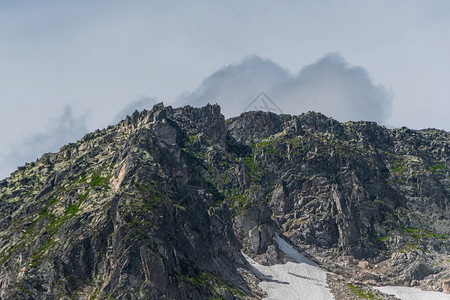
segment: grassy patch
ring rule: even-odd
[[[78,203],[73,205],[69,206],[61,217],[53,222],[46,228],[49,233],[52,234],[56,233],[64,224],[64,223],[70,219],[78,212],[79,207]]]
[[[388,236],[384,236],[386,237],[380,237],[379,240],[384,243],[388,238]]]
[[[196,140],[197,142],[199,138],[199,134],[194,134],[196,135],[189,135],[188,137],[190,144],[192,144],[196,142]]]
[[[83,194],[80,194],[79,196],[81,200],[86,200],[89,194],[89,190],[87,191]]]
[[[82,183],[86,183],[87,182],[87,178],[86,175],[84,175],[78,179],[73,181],[69,186],[64,188],[65,187],[60,187],[64,192],[71,193],[75,187]]]
[[[446,169],[446,165],[444,164],[436,164],[429,167],[430,172],[431,171],[434,172],[438,172],[440,170]]]
[[[1,253],[0,256],[0,266],[2,266],[11,256],[15,251],[20,249],[25,246],[25,242],[22,241],[13,246],[8,249],[5,254]]]
[[[235,195],[237,196],[232,196],[228,198],[229,204],[230,202],[230,207],[233,209],[241,208],[242,207],[246,204],[246,200],[244,196],[242,195]]]
[[[153,204],[158,204],[162,201],[165,200],[169,200],[169,199],[166,194],[159,191],[158,183],[156,182],[150,181],[152,182],[144,183],[137,183],[139,182],[134,183],[134,184],[142,194],[146,196],[147,200],[148,200]]]
[[[72,205],[70,206],[69,206],[66,210],[65,214],[69,214],[74,215],[77,211],[78,213],[79,207],[78,205]]]
[[[230,204],[230,208],[235,211],[234,215],[236,216],[239,215],[247,210],[252,205],[251,202],[243,195],[239,194],[237,195],[228,197],[227,200]]]
[[[269,155],[276,154],[276,150],[274,148],[274,142],[269,140],[266,140],[256,144],[256,148],[260,149],[264,149],[265,153],[265,154]]]
[[[92,176],[92,178],[90,184],[92,187],[96,187],[101,186],[107,189],[109,189],[109,184],[108,186],[109,181],[109,177],[104,177],[100,176],[100,173],[97,173]]]
[[[353,293],[356,296],[361,299],[373,299],[373,300],[377,299],[374,294],[368,291],[364,291],[361,287],[350,283],[347,284],[347,285]]]
[[[441,240],[448,239],[448,236],[440,234],[433,233],[427,230],[414,228],[409,228],[402,226],[402,229],[406,232],[410,234],[413,238],[417,240],[421,239],[430,238],[437,238]]]
[[[251,157],[244,157],[243,160],[245,164],[249,169],[251,173],[255,172],[258,168],[254,160],[253,156]]]
[[[47,208],[51,206],[57,202],[59,200],[55,197],[51,198],[46,204],[45,207]]]
[[[42,219],[48,216],[49,214],[49,210],[48,212],[49,207],[56,203],[59,200],[56,197],[52,198],[46,203],[42,209],[38,210],[39,217],[32,221],[32,223],[25,229],[25,233],[27,234],[31,234],[34,230],[36,224]]]
[[[398,162],[393,162],[391,165],[391,170],[392,172],[401,173],[405,171],[406,171],[406,167],[403,161],[396,161]]]
[[[259,180],[264,173],[265,171],[265,169],[259,167],[254,161],[254,157],[253,155],[249,157],[244,157],[243,160],[244,163],[247,167],[249,171],[248,174],[250,178],[252,181],[256,181]]]
[[[43,257],[43,252],[44,254],[47,250],[47,249],[51,247],[54,243],[51,239],[48,239],[44,241],[41,246],[36,253],[31,256],[31,260],[30,264],[32,267],[40,265],[42,261]]]
[[[237,289],[231,287],[217,277],[211,274],[202,271],[198,271],[193,277],[184,275],[179,275],[179,279],[184,282],[189,283],[198,287],[202,289],[206,289],[214,296],[209,299],[226,299],[224,298],[228,293],[226,292],[231,292],[236,299],[239,299],[246,295],[241,291]]]

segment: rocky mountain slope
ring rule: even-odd
[[[389,130],[372,122],[353,122],[341,123],[317,113],[308,112],[299,116],[279,115],[263,112],[250,112],[226,121],[216,104],[194,109],[188,106],[175,109],[159,104],[149,111],[136,112],[118,124],[87,135],[77,143],[64,146],[58,153],[45,155],[34,163],[27,164],[0,183],[0,299],[39,299],[211,299],[260,299],[265,293],[257,287],[258,280],[241,251],[263,265],[271,265],[289,260],[277,246],[276,235],[280,235],[306,256],[336,275],[335,281],[348,282],[348,286],[390,284],[414,286],[450,293],[450,222],[449,132],[431,129],[415,131],[405,128]]]

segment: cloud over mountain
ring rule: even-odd
[[[330,53],[317,61],[304,67],[298,74],[294,75],[274,62],[257,56],[251,56],[244,58],[241,62],[224,67],[205,79],[198,88],[190,93],[185,93],[180,96],[178,102],[199,106],[209,103],[220,103],[224,114],[228,117],[239,115],[254,99],[261,92],[265,92],[284,113],[297,114],[311,110],[321,112],[340,121],[355,120],[370,120],[382,123],[387,120],[391,111],[392,93],[384,87],[373,82],[365,68],[350,65],[339,53]]]
[[[18,166],[22,165],[26,162],[30,162],[35,160],[43,154],[47,152],[54,152],[58,151],[60,147],[70,142],[74,142],[88,132],[86,124],[86,116],[76,116],[70,106],[66,106],[59,117],[50,120],[45,131],[33,134],[27,137],[20,143],[14,146],[12,150],[0,161],[0,177],[5,177]]]
[[[112,124],[115,124],[126,118],[127,115],[131,115],[135,110],[141,111],[144,109],[149,109],[159,101],[155,98],[151,97],[141,97],[131,102],[125,106],[116,114],[112,120]]]
[[[309,111],[317,111],[341,121],[354,120],[369,120],[385,123],[391,111],[392,95],[386,88],[374,83],[364,68],[350,65],[339,53],[330,53],[317,61],[304,67],[298,74],[294,75],[273,61],[256,56],[245,57],[239,63],[231,64],[215,72],[203,80],[199,87],[192,91],[184,93],[169,104],[175,107],[185,105],[202,106],[208,103],[217,103],[221,105],[223,114],[227,117],[237,116],[246,110],[264,109],[267,104],[276,113],[299,114]],[[75,142],[91,129],[86,126],[87,116],[76,116],[68,105],[59,117],[52,120],[46,130],[32,135],[24,139],[20,144],[13,146],[0,163],[0,177],[6,176],[18,166],[35,159],[46,152],[56,151],[66,143]],[[115,124],[136,110],[149,109],[160,100],[150,97],[140,97],[124,106],[112,119],[111,124]],[[268,95],[267,103],[257,103],[261,99],[253,100],[262,92]]]

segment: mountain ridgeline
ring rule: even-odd
[[[251,112],[226,120],[217,105],[194,108],[189,106],[175,109],[158,104],[149,111],[136,112],[118,124],[89,134],[76,143],[64,146],[58,153],[44,155],[36,162],[26,164],[0,183],[0,299],[261,299],[265,293],[256,286],[259,280],[242,253],[267,266],[289,260],[279,249],[275,236],[280,236],[306,256],[344,280],[351,278],[361,283],[374,285],[387,284],[414,286],[450,293],[450,222],[449,132],[437,130],[386,129],[373,122],[338,122],[319,113],[310,112],[297,116],[281,115],[265,112]]]

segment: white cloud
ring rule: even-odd
[[[0,162],[0,178],[6,177],[15,170],[17,166],[24,165],[24,163],[34,161],[43,154],[47,152],[54,152],[58,151],[60,147],[70,142],[74,142],[88,132],[86,125],[86,116],[76,116],[73,112],[71,106],[66,106],[59,117],[50,120],[47,126],[46,131],[34,134],[26,138],[20,143],[12,147],[12,149]]]
[[[297,114],[309,110],[317,110],[341,120],[350,119],[371,119],[396,125],[417,128],[434,127],[449,130],[449,83],[450,20],[447,15],[450,1],[441,0],[432,2],[414,1],[407,6],[386,0],[368,3],[354,0],[332,3],[328,1],[284,1],[282,5],[273,1],[250,0],[243,2],[198,0],[189,2],[155,1],[82,0],[73,2],[51,0],[35,1],[2,0],[0,5],[0,126],[3,130],[0,142],[0,163],[7,161],[7,154],[13,149],[26,154],[20,138],[33,131],[46,132],[45,125],[59,107],[67,103],[75,109],[91,111],[86,127],[91,130],[105,126],[124,105],[124,101],[143,95],[155,96],[166,104],[180,106],[175,100],[181,91],[192,91],[177,99],[199,105],[209,102],[219,102],[227,116],[239,114],[260,91],[265,91],[287,113]],[[302,67],[328,51],[339,51],[357,65],[364,66],[374,78],[395,89],[392,117],[386,121],[392,96],[387,90],[373,83],[362,68],[353,67],[338,56],[329,55],[297,74]],[[250,57],[212,74],[220,67],[251,53],[261,56]],[[295,71],[290,73],[276,63]],[[210,73],[199,88],[194,88]],[[21,163],[32,158],[22,158]],[[272,58],[274,62],[260,57]]]
[[[331,53],[326,55],[318,61],[303,68],[297,75],[293,75],[288,71],[272,61],[255,56],[246,57],[240,63],[227,66],[216,72],[204,80],[199,87],[190,93],[185,93],[179,97],[179,102],[199,106],[209,103],[217,103],[221,105],[223,113],[228,117],[239,115],[260,92],[265,92],[281,109],[284,113],[295,114],[300,114],[311,110],[321,112],[340,121],[355,120],[369,120],[384,123],[390,115],[392,100],[392,93],[382,86],[374,84],[368,73],[364,68],[350,65],[339,53]]]
[[[175,107],[185,105],[202,106],[208,103],[217,103],[221,105],[223,114],[227,117],[236,116],[243,112],[260,92],[264,92],[269,95],[274,103],[267,103],[278,112],[297,114],[311,110],[324,113],[341,121],[352,120],[373,120],[382,123],[388,118],[391,108],[392,96],[385,88],[374,84],[364,68],[349,65],[340,54],[331,53],[316,62],[305,67],[296,75],[281,67],[273,61],[256,56],[248,56],[238,63],[227,66],[215,72],[202,81],[199,87],[192,92],[180,95],[177,100],[169,104]],[[70,106],[67,106],[59,117],[51,121],[43,132],[30,136],[20,143],[14,146],[12,151],[6,155],[0,165],[2,170],[0,177],[5,176],[17,166],[33,160],[47,152],[55,152],[66,143],[75,141],[88,131],[86,116],[75,116]],[[149,109],[159,101],[155,98],[149,97],[141,97],[125,105],[112,119],[112,124],[117,123],[136,110]],[[251,105],[250,110],[259,104]]]
[[[127,115],[131,115],[135,110],[141,111],[145,109],[149,110],[150,109],[159,101],[155,98],[151,97],[145,97],[143,96],[133,101],[120,110],[112,120],[112,124],[115,124],[119,122],[124,119]]]

